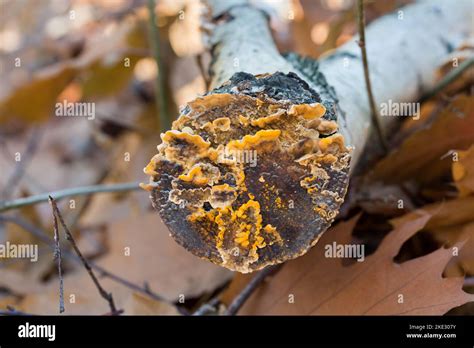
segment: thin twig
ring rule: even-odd
[[[474,65],[474,56],[462,62],[458,67],[453,69],[436,84],[432,89],[428,91],[420,98],[419,102],[421,103],[431,98],[437,94],[458,78],[465,71],[473,65]]]
[[[38,203],[47,202],[50,196],[57,200],[72,196],[91,195],[89,194],[112,192],[119,192],[136,190],[140,190],[139,182],[132,182],[130,183],[95,185],[60,190],[41,194],[7,201],[0,201],[0,212]]]
[[[159,125],[161,131],[167,130],[171,127],[170,118],[167,111],[167,103],[165,93],[165,77],[164,79],[165,69],[162,60],[161,53],[159,46],[160,39],[159,38],[159,34],[156,23],[155,6],[156,8],[155,0],[148,0],[149,24],[149,43],[158,68],[158,72],[155,84],[155,102],[157,106]]]
[[[62,268],[61,261],[61,253],[59,233],[58,224],[56,215],[52,209],[53,222],[54,232],[54,240],[55,244],[54,253],[54,259],[57,260],[58,266],[59,288],[59,313],[63,313],[65,311],[64,300],[64,285]]]
[[[66,238],[71,244],[76,253],[79,257],[98,290],[100,294],[108,303],[110,307],[112,314],[117,313],[117,309],[111,293],[106,292],[99,282],[87,260],[86,260],[77,246],[73,237],[64,221],[64,220],[60,212],[54,199],[50,195],[49,201],[53,210],[53,214],[55,214],[61,224],[66,235]]]
[[[371,113],[372,121],[381,144],[384,151],[386,154],[388,151],[388,143],[382,130],[380,122],[380,118],[376,107],[371,85],[368,63],[367,54],[365,44],[365,16],[364,9],[363,0],[358,0],[357,4],[358,12],[359,42],[358,43],[361,51],[364,73]]]
[[[159,295],[153,292],[148,287],[148,290],[123,278],[103,268],[92,261],[89,261],[90,266],[95,270],[99,272],[102,277],[108,278],[115,282],[149,297],[154,300],[168,303],[174,305]],[[53,251],[55,247],[54,243],[43,230],[31,224],[24,219],[17,217],[0,215],[0,222],[6,222],[15,224],[36,237],[51,248]],[[80,259],[77,255],[66,250],[62,251],[63,256],[77,263],[81,263]],[[177,307],[179,312],[184,315],[188,315],[189,313],[181,307]]]
[[[274,273],[280,269],[281,265],[276,265],[272,266],[268,266],[256,274],[240,293],[236,297],[232,302],[227,309],[224,314],[227,315],[236,315],[237,313],[256,289],[257,289],[266,278]]]
[[[202,316],[212,314],[216,314],[218,308],[217,308],[220,303],[220,299],[218,295],[209,301],[201,305],[192,315],[195,316]]]

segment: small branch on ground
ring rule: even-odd
[[[105,291],[98,280],[93,271],[88,261],[84,258],[66,224],[61,214],[53,197],[49,196],[49,201],[53,210],[53,215],[55,215],[61,224],[66,235],[66,239],[70,242],[74,250],[79,257],[98,290],[101,296],[107,301],[109,305],[111,310],[111,314],[119,314],[115,305],[112,294]]]
[[[191,315],[195,316],[202,316],[211,314],[217,314],[218,308],[220,301],[219,296],[213,297],[210,301],[203,304]]]
[[[236,315],[238,312],[248,299],[267,277],[274,274],[280,269],[281,265],[276,265],[272,266],[269,266],[258,272],[245,287],[240,293],[232,302],[227,309],[224,314],[227,315]]]
[[[54,231],[54,240],[55,244],[54,253],[54,259],[57,260],[58,267],[59,287],[59,313],[63,313],[65,311],[64,300],[64,287],[63,274],[61,262],[61,252],[58,224],[56,215],[53,208],[52,212]]]
[[[67,189],[50,192],[32,196],[6,201],[0,201],[0,212],[38,203],[47,202],[50,196],[54,197],[56,201],[66,197],[75,196],[89,195],[97,193],[108,193],[140,190],[139,182],[133,182],[129,183],[111,184],[86,186]]]
[[[361,50],[364,73],[369,103],[371,112],[372,122],[381,144],[384,151],[386,154],[388,151],[388,143],[383,132],[382,127],[380,121],[380,117],[377,111],[373,94],[369,72],[368,62],[366,49],[365,44],[365,16],[363,0],[358,0],[357,4],[358,14],[359,41],[358,43]]]

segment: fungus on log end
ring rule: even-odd
[[[150,184],[143,186],[151,191],[152,202],[177,242],[196,255],[233,270],[245,273],[261,269],[266,266],[283,262],[303,254],[314,244],[335,218],[346,191],[349,174],[350,149],[345,146],[343,136],[339,134],[334,112],[326,112],[326,106],[333,106],[333,100],[324,100],[294,73],[275,73],[256,76],[242,72],[236,74],[225,84],[188,104],[174,123],[172,129],[161,135],[162,143],[158,147],[158,151],[144,171],[151,176]]]

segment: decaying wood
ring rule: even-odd
[[[267,16],[244,0],[209,1],[205,26],[209,33],[208,42],[213,57],[210,69],[212,79],[210,92],[188,104],[182,111],[172,130],[162,134],[162,143],[145,171],[151,178],[151,184],[144,187],[151,191],[152,201],[177,242],[196,255],[236,271],[249,272],[302,255],[313,245],[333,221],[344,198],[351,168],[357,164],[371,133],[371,119],[357,37],[318,63],[292,54],[283,57],[279,54],[271,36]],[[377,103],[414,101],[425,91],[433,86],[436,68],[443,58],[469,34],[471,1],[459,1],[454,5],[444,1],[429,1],[407,6],[374,22],[365,33],[374,97]],[[386,133],[391,130],[395,117],[384,117],[381,122]]]

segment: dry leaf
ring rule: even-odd
[[[178,315],[179,313],[175,307],[167,303],[151,299],[139,293],[132,293],[129,298],[126,302],[123,308],[124,310],[124,314],[131,315]]]
[[[405,216],[394,221],[395,228],[383,241],[375,253],[366,257],[364,262],[357,262],[345,267],[341,259],[329,258],[325,257],[325,246],[334,242],[341,244],[350,243],[351,233],[357,219],[337,225],[326,233],[310,253],[287,264],[268,284],[255,293],[243,308],[241,314],[252,314],[307,315],[311,314],[334,315],[390,315],[405,314],[409,315],[442,314],[454,307],[473,300],[474,296],[462,291],[463,278],[442,278],[442,272],[452,255],[450,249],[440,249],[428,255],[399,264],[392,262],[402,244],[425,225],[431,216],[423,211]],[[401,294],[404,302],[399,304]]]
[[[52,114],[58,96],[74,78],[80,77],[84,84],[84,97],[102,97],[116,91],[124,85],[132,75],[133,69],[138,56],[130,52],[126,55],[127,51],[136,36],[140,24],[133,20],[123,21],[113,32],[112,36],[104,30],[98,30],[88,41],[83,53],[75,59],[65,60],[46,67],[36,72],[23,84],[2,92],[0,99],[0,125],[12,120],[35,121],[44,121]],[[130,59],[130,65],[125,68],[123,60],[125,56]]]
[[[68,66],[54,66],[47,68],[43,71],[34,75],[28,83],[19,87],[6,97],[0,104],[0,124],[4,124],[6,121],[14,119],[16,122],[19,118],[24,121],[42,121],[49,117],[54,108],[57,97],[64,88],[71,82],[75,75],[75,69]]]
[[[463,197],[468,195],[474,193],[474,144],[466,151],[459,151],[458,156],[459,156],[458,161],[453,162],[452,168],[452,172],[453,178],[458,189],[460,197]]]
[[[452,156],[445,156],[453,149],[466,149],[474,143],[474,98],[467,96],[459,96],[445,108],[431,126],[409,136],[399,148],[387,156],[374,167],[371,177],[372,181],[381,180],[388,182],[399,182],[411,179],[417,179],[425,182],[446,172],[451,164]]]
[[[444,59],[436,74],[437,83],[449,73],[458,68],[460,64],[474,57],[474,38],[469,37],[459,45],[459,46]],[[452,94],[474,83],[474,69],[466,69],[466,70],[446,87],[443,91],[444,94]]]

